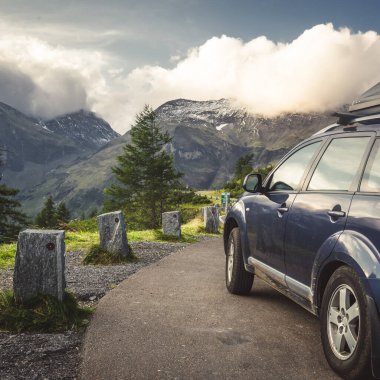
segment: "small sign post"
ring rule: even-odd
[[[225,208],[225,213],[227,214],[229,206],[230,200],[230,193],[228,192],[226,192],[221,194],[221,206]]]

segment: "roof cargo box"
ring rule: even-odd
[[[375,114],[380,113],[380,82],[374,86],[361,95],[357,100],[355,100],[349,108],[349,112],[351,112],[362,115],[371,115]]]

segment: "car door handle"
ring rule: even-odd
[[[332,217],[332,218],[336,218],[345,217],[346,215],[347,214],[343,211],[330,210],[329,212],[328,210],[328,215]]]
[[[277,212],[283,213],[288,212],[289,208],[287,207],[280,207],[276,209],[279,211]]]

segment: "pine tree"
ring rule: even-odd
[[[56,217],[58,224],[61,223],[68,223],[70,220],[70,212],[64,202],[60,202],[56,210]]]
[[[17,236],[19,232],[27,223],[27,219],[20,209],[20,204],[15,198],[18,192],[18,190],[10,188],[3,184],[0,187],[0,243],[8,242],[16,240]]]
[[[35,222],[37,226],[45,228],[56,228],[57,226],[57,218],[55,206],[52,196],[49,196],[47,200],[45,202],[43,207],[36,217]]]
[[[105,210],[123,209],[126,213],[128,221],[141,227],[156,228],[161,224],[161,214],[170,207],[169,201],[171,192],[180,185],[178,181],[182,174],[175,169],[173,158],[164,148],[173,141],[168,132],[163,132],[157,122],[157,117],[155,113],[149,106],[145,106],[144,110],[137,115],[135,123],[131,130],[131,143],[124,146],[122,155],[117,158],[119,164],[111,169],[117,181],[105,190],[106,198],[104,206]]]
[[[234,179],[237,180],[243,181],[243,180],[247,174],[249,174],[252,170],[252,160],[254,156],[254,154],[247,154],[240,157],[235,164],[235,168]]]

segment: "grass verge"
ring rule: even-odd
[[[13,244],[0,244],[0,269],[2,268],[6,268],[13,267],[14,265],[14,260],[16,252],[16,243],[11,243]]]
[[[64,299],[61,303],[55,297],[48,295],[40,295],[25,303],[21,303],[16,300],[12,291],[8,290],[6,291],[0,291],[0,330],[12,332],[59,332],[79,328],[85,326],[89,323],[89,316],[93,313],[93,309],[79,307],[76,299],[72,293],[66,291]]]
[[[139,242],[143,241],[152,242],[172,242],[193,243],[198,241],[200,236],[219,236],[217,235],[204,232],[203,222],[199,215],[199,207],[194,206],[193,211],[195,217],[186,223],[182,225],[182,234],[181,238],[172,237],[163,235],[162,230],[158,229],[143,230],[139,231],[127,230],[128,242]],[[99,236],[95,219],[81,221],[75,221],[68,223],[65,227],[66,231],[65,235],[66,251],[72,251],[83,250],[88,252],[95,246],[99,244]],[[16,250],[16,243],[11,244],[0,244],[0,269],[5,268],[12,268],[14,265],[14,261]]]

